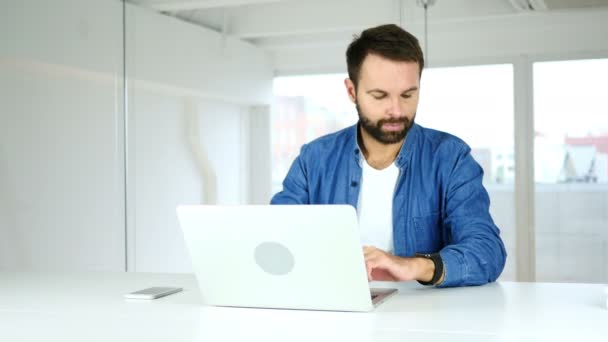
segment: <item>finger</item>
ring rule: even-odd
[[[367,263],[372,267],[372,271],[376,269],[381,269],[389,271],[394,268],[391,259],[382,254],[375,254],[366,259],[366,263]]]
[[[396,281],[397,279],[392,273],[386,270],[382,269],[376,269],[372,271],[372,279],[376,281]]]
[[[366,266],[367,264],[372,272],[376,269],[384,269],[386,268],[383,262],[378,258],[372,258],[368,260],[366,260]]]
[[[383,278],[387,278],[383,275],[388,272],[380,265],[376,259],[372,260],[370,260],[367,264],[369,268],[368,269],[368,281],[376,281],[381,280],[379,281],[386,280]]]
[[[380,259],[372,259],[367,263],[371,269],[368,277],[368,281],[395,281],[397,278],[392,269],[389,261],[387,262],[385,258],[384,261],[381,257]]]
[[[365,255],[365,261],[370,261],[375,260],[377,261],[381,256],[375,253],[371,253],[367,255]]]
[[[376,255],[384,254],[381,250],[374,248],[372,248],[363,253],[365,257],[368,257]]]
[[[370,257],[374,255],[380,256],[385,258],[389,258],[393,255],[380,249],[374,247],[374,248],[368,250],[364,252],[364,256],[366,257]]]
[[[374,251],[364,255],[364,258],[366,261],[371,260],[376,260],[376,262],[382,263],[386,262],[386,259],[389,259],[385,254],[380,251]]]

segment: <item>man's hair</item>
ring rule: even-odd
[[[348,47],[346,54],[347,64],[349,77],[356,87],[358,85],[360,70],[364,60],[368,54],[375,54],[394,61],[398,61],[415,62],[419,64],[420,76],[424,65],[424,57],[417,38],[405,30],[394,24],[387,24],[364,30],[360,36],[355,36],[354,39]]]

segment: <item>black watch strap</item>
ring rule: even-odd
[[[439,253],[426,254],[422,253],[416,253],[415,256],[430,259],[434,263],[435,267],[434,273],[431,281],[427,282],[418,280],[419,283],[423,285],[436,285],[442,277],[444,271],[444,267],[442,259]]]

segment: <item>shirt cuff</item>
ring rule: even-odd
[[[461,253],[457,251],[449,249],[444,249],[439,252],[443,262],[444,268],[444,278],[442,282],[436,286],[441,287],[448,287],[461,286],[464,282],[464,277],[466,274],[464,261]]]

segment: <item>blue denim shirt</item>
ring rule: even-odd
[[[440,287],[479,285],[495,281],[504,269],[506,253],[498,228],[494,223],[489,212],[489,196],[482,184],[483,170],[470,154],[470,148],[461,140],[454,136],[414,124],[410,130],[395,162],[400,171],[394,194],[393,205],[393,228],[394,254],[403,257],[410,257],[417,253],[440,253],[444,265],[445,277]],[[349,204],[357,208],[362,172],[360,164],[361,152],[357,143],[358,126],[356,125],[318,139],[303,146],[299,155],[293,163],[283,183],[283,190],[272,197],[271,204]]]

